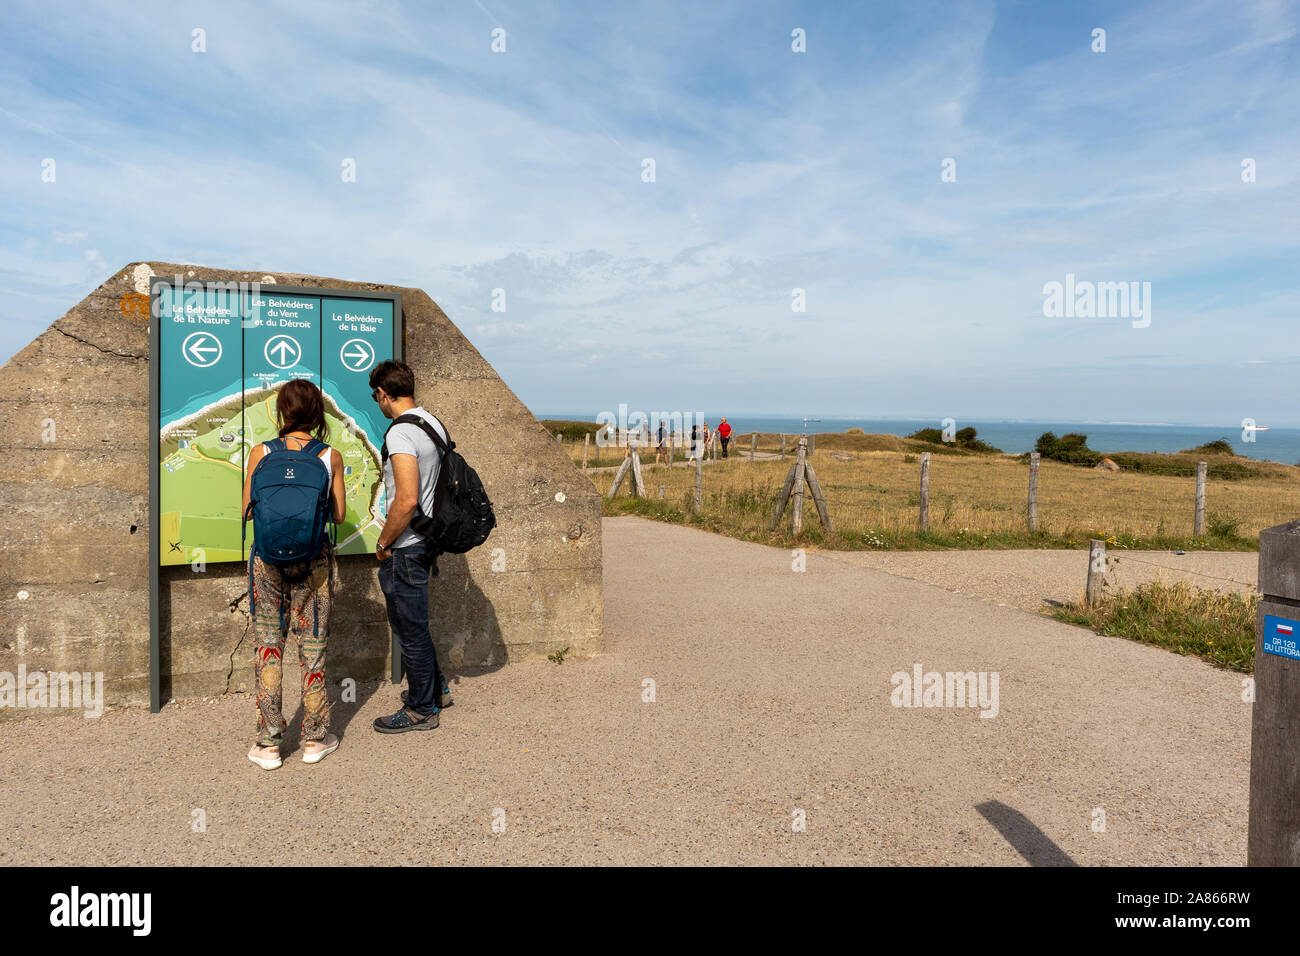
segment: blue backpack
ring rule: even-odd
[[[318,456],[327,446],[313,438],[300,450],[290,450],[282,437],[266,443],[269,450],[259,462],[251,477],[249,505],[244,515],[243,534],[246,538],[247,523],[251,515],[254,526],[254,543],[249,555],[251,580],[253,554],[284,572],[291,566],[302,565],[304,569],[296,575],[297,580],[305,577],[311,564],[321,553],[328,540],[333,547],[337,538],[337,529],[332,520],[330,473]]]

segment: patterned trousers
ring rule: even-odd
[[[278,747],[287,725],[282,714],[282,660],[287,634],[291,632],[296,641],[302,674],[302,700],[304,716],[301,734],[302,741],[322,741],[327,733],[330,711],[325,682],[325,652],[328,639],[334,589],[329,557],[320,557],[311,563],[310,573],[301,581],[289,582],[277,567],[267,565],[258,557],[253,557],[252,588],[256,693],[258,744]],[[299,568],[288,569],[292,575]]]

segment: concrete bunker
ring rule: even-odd
[[[147,261],[122,268],[0,368],[0,486],[10,517],[0,530],[0,670],[103,672],[106,704],[149,703],[149,527],[149,448],[159,440],[149,414],[149,279],[158,275],[202,282],[251,283],[402,294],[404,356],[418,377],[416,399],[441,417],[482,478],[496,510],[498,525],[486,545],[466,555],[443,555],[431,591],[435,640],[453,675],[569,649],[581,657],[601,650],[602,618],[600,499],[594,487],[433,300],[423,290],[286,273],[244,272]],[[163,699],[203,697],[252,687],[245,567],[237,562],[160,569],[161,677]],[[391,644],[374,559],[357,553],[339,558],[340,588],[331,639],[329,682],[386,677]]]

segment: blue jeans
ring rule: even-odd
[[[380,563],[379,580],[385,599],[390,626],[399,644],[404,672],[408,683],[407,708],[426,717],[438,711],[438,700],[445,683],[429,628],[428,599],[428,584],[431,572],[436,575],[435,555],[424,542],[411,546],[393,549],[390,558]]]

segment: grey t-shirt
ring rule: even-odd
[[[418,464],[420,481],[420,507],[424,514],[433,515],[436,483],[442,458],[441,452],[431,439],[417,424],[401,423],[391,427],[385,436],[390,458],[384,463],[383,474],[387,503],[390,508],[395,496],[395,483],[392,467],[392,456],[402,454],[416,456]],[[421,407],[415,407],[409,413],[418,414],[429,422],[437,434],[446,442],[448,434],[436,417]],[[392,547],[401,548],[421,543],[424,539],[408,526]]]

